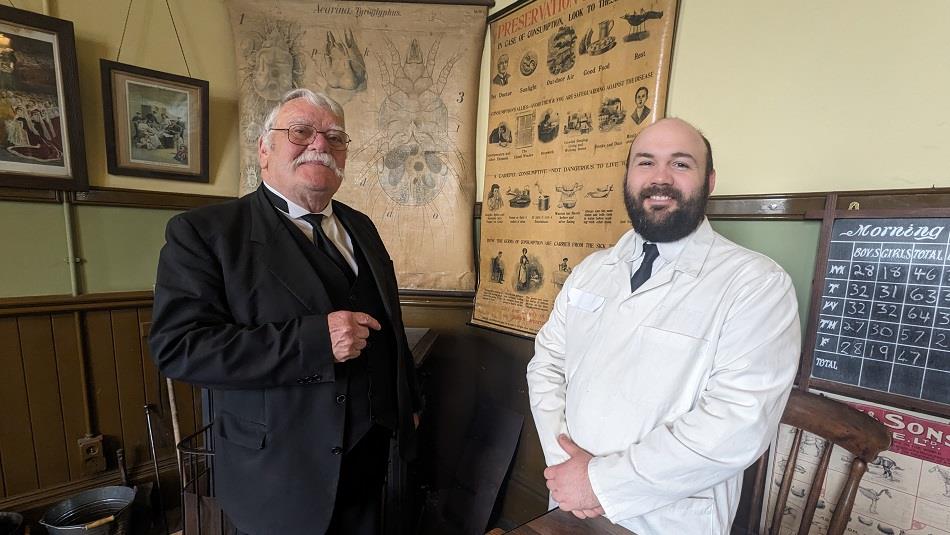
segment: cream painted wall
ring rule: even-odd
[[[804,0],[797,2],[730,0],[681,0],[679,24],[675,43],[668,111],[700,125],[714,145],[719,175],[717,194],[784,192],[950,186],[950,171],[945,163],[950,150],[950,58],[950,3],[945,0],[912,0],[899,4],[882,0]],[[170,0],[193,77],[209,80],[211,89],[211,185],[107,175],[105,162],[98,58],[115,59],[129,2],[125,0],[50,0],[50,14],[75,22],[90,183],[101,186],[223,195],[237,195],[238,151],[237,85],[233,41],[224,0]],[[164,2],[153,0],[134,0],[120,62],[187,75]],[[486,139],[488,62],[486,42],[476,140]],[[481,199],[484,173],[484,143],[477,144],[478,195]],[[17,7],[42,12],[41,0],[20,0]],[[493,13],[511,4],[511,0],[497,0]]]
[[[769,0],[682,0],[674,48],[668,114],[692,121],[706,133],[714,148],[719,179],[716,194],[940,187],[950,187],[950,53],[950,2],[943,0],[910,0],[898,3],[882,0],[803,0],[794,2]],[[488,63],[483,61],[480,120],[477,139],[486,139]],[[479,145],[479,198],[482,194],[484,147]],[[513,3],[508,0],[496,0],[495,12]]]
[[[48,15],[72,21],[75,29],[80,78],[80,90],[90,184],[96,186],[228,196],[236,196],[238,192],[238,119],[236,63],[228,13],[223,0],[169,0],[171,8],[192,77],[210,81],[210,184],[108,175],[106,164],[99,58],[116,60],[127,12],[129,19],[119,62],[184,76],[188,75],[165,2],[158,0],[133,0],[129,13],[130,0],[50,0]],[[43,13],[43,2],[36,0],[20,0],[14,3],[20,8]]]

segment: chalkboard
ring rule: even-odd
[[[860,388],[864,397],[875,398],[874,392],[891,401],[897,396],[945,408],[950,407],[950,255],[950,218],[835,218],[828,239],[822,242],[827,258],[815,283],[822,285],[819,300],[812,314],[813,341],[810,358],[810,378]]]

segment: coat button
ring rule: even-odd
[[[336,403],[338,404],[342,404],[345,402],[346,398],[346,396],[341,394],[336,397]]]
[[[342,454],[343,450],[341,447],[335,447],[331,449],[331,453],[334,455],[338,455]]]

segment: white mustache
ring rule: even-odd
[[[294,169],[295,169],[301,165],[308,163],[319,163],[331,169],[339,178],[344,179],[344,170],[338,167],[334,159],[328,153],[310,151],[306,151],[302,153],[291,162]]]

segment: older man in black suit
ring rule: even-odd
[[[413,450],[418,399],[411,356],[405,338],[392,263],[373,223],[363,214],[331,199],[342,182],[348,143],[342,107],[324,95],[301,89],[289,92],[266,119],[258,150],[263,183],[255,193],[223,204],[200,208],[175,217],[169,222],[159,262],[150,345],[154,359],[165,375],[213,389],[216,491],[219,502],[240,531],[256,535],[337,533],[374,535],[380,532],[380,503],[391,438],[396,438],[404,458]]]

